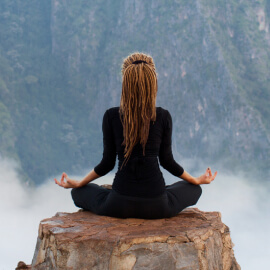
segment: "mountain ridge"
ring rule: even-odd
[[[10,2],[6,0],[0,4],[2,22],[0,49],[1,66],[0,85],[0,143],[0,154],[17,160],[26,179],[39,183],[45,178],[68,169],[72,173],[77,173],[84,168],[95,165],[102,157],[101,125],[102,117],[107,108],[119,105],[121,90],[121,62],[130,52],[141,51],[152,54],[157,67],[159,87],[157,105],[169,109],[172,115],[174,124],[173,139],[173,150],[178,161],[186,159],[201,160],[214,165],[246,170],[249,164],[269,177],[270,128],[269,123],[270,110],[268,105],[270,96],[268,67],[270,51],[269,21],[270,7],[267,1],[238,2],[234,0],[226,1],[197,1],[193,2],[175,1],[166,2],[162,0],[127,2],[122,0],[93,2],[85,1],[78,3],[74,1],[62,2],[55,0],[35,4],[29,0],[22,2]]]

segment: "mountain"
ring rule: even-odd
[[[232,171],[240,169],[248,172],[255,169],[263,175],[269,177],[270,127],[270,110],[269,106],[270,89],[269,78],[270,36],[269,31],[270,1],[203,0],[199,1],[176,0],[172,1],[125,1],[121,0],[107,1],[56,1],[13,1],[3,0],[0,4],[0,150],[1,156],[16,159],[26,180],[39,183],[47,177],[66,171],[72,173],[78,173],[84,168],[90,169],[100,161],[102,154],[102,140],[101,125],[103,114],[107,108],[119,105],[121,90],[121,61],[129,54],[135,51],[142,51],[153,56],[157,69],[159,86],[157,101],[157,105],[169,109],[173,119],[173,144],[174,156],[181,163],[185,159],[194,160],[194,169],[199,161],[220,168],[228,168]]]

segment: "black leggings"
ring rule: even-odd
[[[184,181],[180,181],[168,186],[167,184],[165,193],[158,197],[152,198],[147,198],[133,197],[122,195],[113,190],[106,189],[96,184],[91,183],[79,188],[72,189],[71,193],[74,202],[76,206],[100,215],[122,218],[136,218],[153,219],[173,217],[187,207],[196,204],[201,195],[202,191],[201,187],[198,185],[194,185]]]

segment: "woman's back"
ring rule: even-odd
[[[102,161],[94,168],[98,175],[104,175],[114,167],[115,163],[116,155],[118,156],[118,169],[113,184],[113,189],[121,194],[136,197],[153,197],[158,196],[165,192],[165,184],[164,179],[159,167],[158,158],[161,165],[175,176],[180,176],[183,172],[183,168],[178,164],[174,160],[171,149],[172,121],[169,112],[160,107],[156,107],[156,122],[151,121],[150,126],[148,139],[145,148],[145,155],[143,155],[143,148],[139,142],[135,145],[129,158],[126,164],[123,166],[124,158],[124,152],[125,148],[122,143],[123,141],[123,127],[119,113],[119,107],[114,107],[105,112],[103,120],[103,132],[104,152]]]

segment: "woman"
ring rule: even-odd
[[[153,60],[150,56],[142,53],[133,53],[123,61],[122,72],[123,80],[120,107],[111,108],[105,112],[102,125],[104,150],[102,161],[86,176],[80,181],[72,180],[64,172],[60,181],[55,179],[55,183],[64,188],[72,188],[72,197],[76,206],[93,212],[97,214],[122,218],[130,217],[151,219],[172,217],[187,207],[196,204],[201,194],[201,184],[208,184],[215,179],[217,172],[213,175],[209,167],[204,174],[197,178],[190,175],[174,160],[171,147],[172,121],[170,113],[161,107],[156,107],[157,83],[157,77]],[[113,181],[112,190],[106,189],[90,182],[106,174],[114,168],[117,155],[118,157],[118,170]],[[164,179],[158,163],[175,176],[184,180],[165,186]]]

